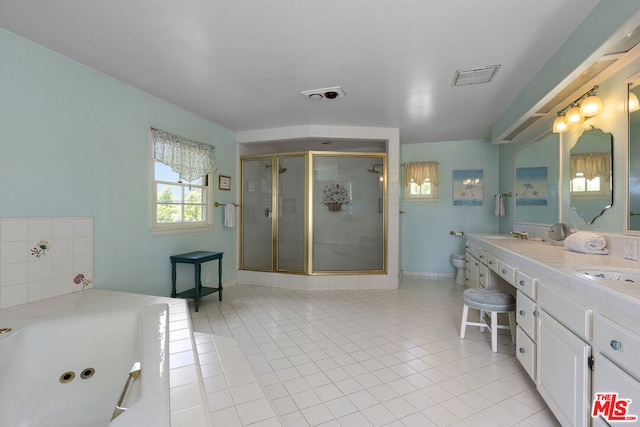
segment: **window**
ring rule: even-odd
[[[215,168],[214,147],[154,129],[152,129],[153,175],[151,205],[151,225],[150,229],[153,234],[160,234],[207,230],[212,228],[212,192],[211,177]]]
[[[598,198],[611,194],[611,160],[610,153],[606,152],[590,152],[586,153],[572,153],[570,157],[570,171],[572,178],[570,182],[570,192],[572,197],[581,199]]]
[[[413,162],[404,164],[404,199],[421,201],[430,200],[437,200],[438,172],[438,162]]]

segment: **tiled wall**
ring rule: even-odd
[[[94,221],[92,217],[57,217],[55,218],[0,218],[0,309],[82,290],[93,286],[94,246]]]

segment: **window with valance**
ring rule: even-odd
[[[154,159],[170,167],[175,172],[179,174],[181,180],[192,181],[214,172],[217,168],[215,156],[215,147],[160,130],[152,128]]]
[[[438,162],[432,161],[424,161],[420,162],[408,162],[404,163],[403,185],[404,189],[404,198],[408,200],[422,200],[437,199],[438,177]]]
[[[571,176],[570,191],[573,197],[589,197],[607,194],[611,192],[611,152],[586,152],[584,153],[572,153],[570,156],[570,172]]]
[[[217,169],[214,146],[199,142],[157,129],[151,128],[153,168],[151,219],[151,230],[153,234],[175,233],[187,231],[199,231],[212,229],[212,213],[211,204],[212,196],[211,175]]]

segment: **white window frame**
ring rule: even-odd
[[[151,184],[150,199],[150,224],[149,231],[152,236],[158,235],[179,234],[191,232],[196,232],[209,231],[213,230],[213,174],[208,174],[202,177],[203,199],[203,207],[205,211],[204,217],[205,221],[191,222],[157,223],[157,212],[158,206],[157,199],[158,195],[157,190],[159,185],[165,184],[170,185],[176,185],[186,187],[190,185],[188,182],[183,183],[169,182],[162,180],[157,180],[155,175],[156,161],[153,157],[153,141],[151,137],[151,152],[150,156],[151,165],[150,169],[151,173],[150,180]]]
[[[431,194],[412,194],[411,189],[411,185],[418,185],[412,181],[409,186],[403,188],[403,199],[406,201],[438,201],[438,186],[433,184],[431,186]]]

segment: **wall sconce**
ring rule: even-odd
[[[598,85],[596,85],[590,90],[558,112],[558,116],[553,123],[553,133],[561,133],[567,131],[570,126],[574,126],[583,123],[585,118],[589,118],[601,113],[603,108],[601,99],[597,94]]]

